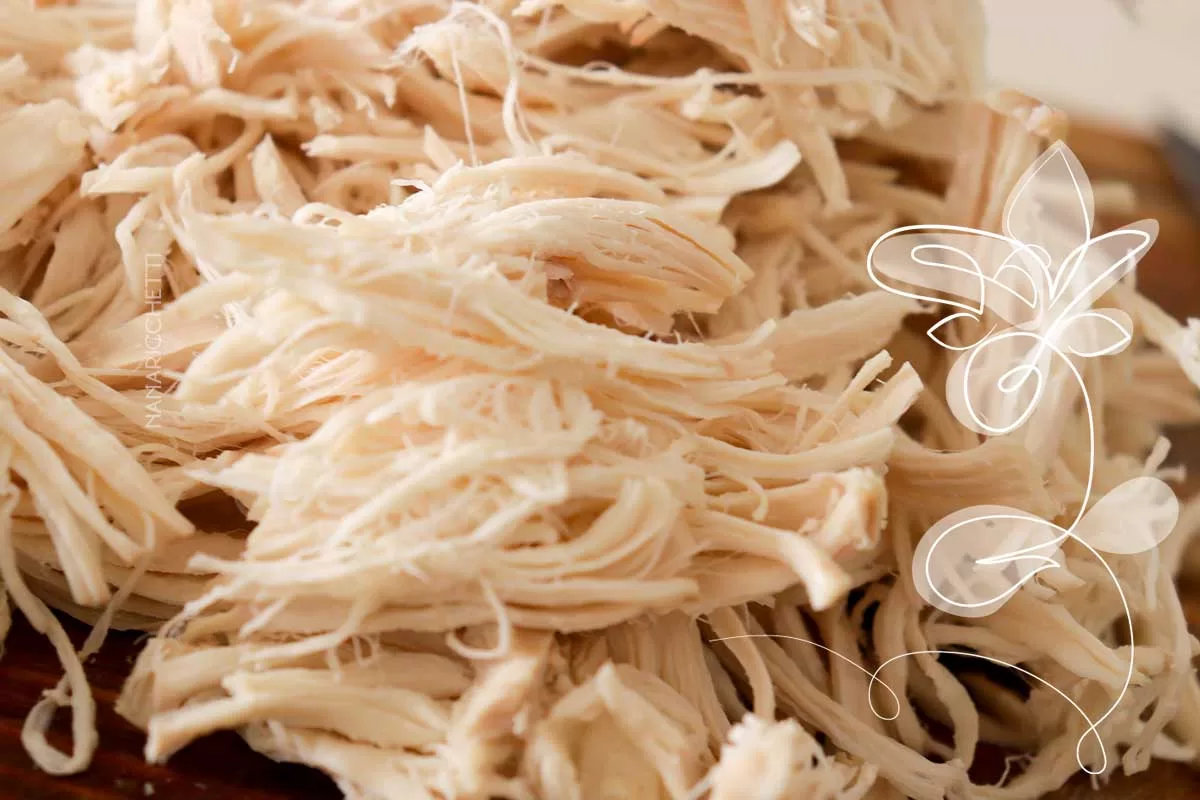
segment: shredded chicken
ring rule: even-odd
[[[915,547],[933,521],[965,505],[1005,504],[1055,520],[1081,505],[1087,432],[1077,396],[1058,391],[1017,437],[987,439],[954,421],[943,387],[953,356],[921,335],[929,306],[876,288],[865,266],[871,243],[900,224],[942,223],[995,229],[1017,179],[1066,128],[1061,114],[1017,93],[982,95],[982,11],[965,0],[476,0],[89,0],[12,3],[0,18],[0,135],[6,143],[0,241],[0,638],[14,606],[55,645],[65,677],[31,712],[21,738],[39,768],[61,775],[86,769],[98,744],[84,662],[112,627],[152,631],[116,708],[147,733],[145,758],[159,763],[198,737],[233,728],[257,751],[328,772],[348,798],[831,800],[1036,799],[1072,778],[1085,722],[1063,696],[1096,715],[1119,696],[1134,629],[1133,687],[1098,729],[1115,769],[1142,771],[1152,757],[1193,758],[1200,745],[1200,688],[1174,579],[1200,518],[1194,502],[1159,552],[1113,557],[1132,615],[1127,629],[1117,589],[1080,550],[991,617],[953,621],[923,605],[911,578]],[[1138,345],[1088,368],[1092,402],[1102,419],[1096,481],[1105,488],[1163,469],[1162,425],[1200,421],[1200,321],[1181,325],[1123,283],[1103,300],[1134,320]],[[1016,664],[1042,683],[936,656],[949,649]],[[988,747],[1021,762],[996,784],[972,781]],[[72,752],[59,752],[45,734],[57,706],[72,709]],[[78,652],[51,607],[96,624]]]

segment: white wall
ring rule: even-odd
[[[1179,116],[1200,140],[1200,0],[1136,0],[1141,20],[1137,26],[1123,13],[1119,0],[983,0],[989,19],[989,61],[993,84],[1019,88],[1070,112],[1083,113],[1150,130],[1166,116]]]

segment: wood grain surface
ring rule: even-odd
[[[55,685],[61,672],[50,647],[17,616],[0,661],[0,796],[36,800],[94,800],[234,798],[241,800],[323,800],[341,795],[324,775],[304,767],[278,764],[251,752],[236,734],[211,736],[184,749],[165,766],[148,766],[141,757],[143,734],[115,715],[112,705],[139,647],[140,637],[116,633],[86,667],[97,699],[100,746],[91,768],[80,776],[53,778],[35,769],[20,743],[22,720],[41,692]],[[1140,205],[1137,215],[1101,218],[1104,227],[1118,226],[1139,217],[1159,220],[1160,236],[1139,269],[1140,288],[1176,317],[1200,316],[1200,218],[1187,207],[1154,143],[1095,126],[1076,126],[1069,141],[1094,182],[1113,179],[1129,181],[1138,192]],[[1054,795],[1052,800],[1182,800],[1200,797],[1200,773],[1176,764],[1156,763],[1149,772],[1130,778],[1118,775],[1106,786],[1095,789],[1081,778]],[[1200,432],[1181,431],[1175,438],[1177,448],[1194,473],[1200,473]],[[1200,586],[1183,586],[1190,624],[1200,633]],[[55,730],[55,744],[69,748],[64,712]],[[86,628],[72,621],[69,630],[80,644]]]

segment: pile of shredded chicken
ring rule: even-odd
[[[0,38],[0,577],[11,603],[55,645],[66,675],[31,711],[22,738],[37,766],[59,775],[86,769],[98,744],[84,661],[112,627],[152,631],[117,707],[147,733],[145,757],[158,763],[199,736],[235,728],[256,751],[325,770],[349,798],[998,799],[1037,798],[1071,778],[1084,719],[1057,694],[1018,675],[925,654],[895,661],[880,674],[894,698],[865,674],[903,652],[956,649],[1022,665],[1096,716],[1122,691],[1129,648],[1118,589],[1082,551],[989,617],[960,621],[927,608],[911,583],[915,541],[939,516],[966,505],[1003,502],[1049,518],[1069,517],[1082,501],[1088,432],[1076,397],[1045,404],[1020,435],[985,441],[950,417],[942,388],[953,356],[923,336],[931,309],[873,287],[864,260],[872,241],[902,223],[950,223],[994,229],[1013,182],[1064,129],[1061,115],[1017,94],[981,94],[982,14],[965,0],[495,0],[449,4],[440,0],[5,0]],[[1099,728],[1113,769],[1138,772],[1154,757],[1192,760],[1200,743],[1200,692],[1174,578],[1200,509],[1188,504],[1176,533],[1156,552],[1113,558],[1138,633],[1133,688]],[[1124,283],[1105,299],[1135,319],[1137,346],[1086,367],[1099,432],[1098,492],[1139,474],[1166,474],[1162,425],[1200,420],[1200,332],[1183,328]],[[58,706],[72,709],[72,751],[54,749],[45,732]],[[80,653],[51,607],[96,624]],[[1129,202],[1112,187],[1097,190],[1098,205]],[[987,777],[988,753],[1009,768]]]

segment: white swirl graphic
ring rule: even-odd
[[[1130,643],[1125,685],[1116,700],[1095,720],[1073,703],[1088,725],[1075,751],[1081,768],[1094,775],[1105,771],[1108,759],[1097,729],[1118,707],[1133,679],[1134,627],[1123,589],[1102,553],[1130,554],[1152,549],[1170,534],[1178,518],[1179,505],[1171,488],[1155,477],[1138,477],[1117,487],[1091,505],[1096,459],[1096,429],[1087,387],[1075,361],[1118,353],[1131,342],[1131,320],[1118,309],[1093,309],[1092,304],[1132,272],[1157,235],[1157,224],[1148,220],[1093,237],[1093,195],[1085,173],[1071,150],[1060,141],[1047,150],[1027,171],[1006,203],[1001,234],[953,226],[910,226],[890,232],[875,242],[867,258],[871,279],[884,290],[955,310],[928,330],[931,339],[960,354],[949,373],[946,392],[949,409],[964,426],[987,437],[1015,433],[1030,420],[1060,367],[1078,388],[1089,428],[1089,459],[1083,499],[1072,523],[1065,528],[1014,507],[980,506],[959,510],[938,521],[922,538],[914,556],[913,579],[925,601],[949,614],[977,618],[994,612],[1041,572],[1061,566],[1061,545],[1069,539],[1079,542],[1104,569],[1115,585],[1124,608]],[[1090,769],[1082,755],[1083,742],[1090,737],[1098,746],[1100,767]],[[1036,679],[1023,668],[1005,665]]]
[[[947,514],[923,535],[916,549],[912,570],[916,588],[927,603],[951,615],[979,618],[995,612],[1039,573],[1062,566],[1061,545],[1072,539],[1101,565],[1115,586],[1124,610],[1130,649],[1124,684],[1112,705],[1094,719],[1066,693],[1025,668],[983,655],[956,651],[924,650],[894,656],[873,672],[815,642],[808,642],[860,668],[896,700],[896,692],[878,677],[886,666],[901,657],[926,654],[974,658],[1007,667],[1053,690],[1088,723],[1076,746],[1076,762],[1089,775],[1105,773],[1108,759],[1098,727],[1115,712],[1130,687],[1135,663],[1134,627],[1126,595],[1103,553],[1127,555],[1151,550],[1172,533],[1180,508],[1172,489],[1158,478],[1145,476],[1129,479],[1092,503],[1096,461],[1096,428],[1092,405],[1077,361],[1118,353],[1131,343],[1132,322],[1121,310],[1091,306],[1132,272],[1157,235],[1157,223],[1145,220],[1099,236],[1092,236],[1093,196],[1086,174],[1070,149],[1058,141],[1026,171],[1006,203],[1002,234],[948,225],[904,226],[880,237],[869,250],[867,268],[873,281],[888,292],[952,310],[926,332],[931,339],[959,355],[948,375],[946,393],[949,409],[964,426],[987,437],[1016,433],[1032,419],[1047,391],[1075,385],[1088,423],[1089,451],[1083,499],[1067,528],[1020,509],[994,505],[974,506]],[[1089,738],[1097,749],[1099,767],[1089,767],[1082,750]]]

